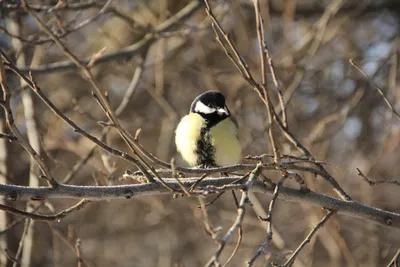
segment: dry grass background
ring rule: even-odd
[[[326,167],[353,199],[389,211],[400,212],[399,186],[387,184],[371,187],[357,175],[356,167],[373,180],[400,179],[400,124],[377,91],[348,61],[352,57],[380,85],[388,99],[400,110],[399,69],[400,2],[394,1],[328,1],[289,0],[285,1],[260,1],[265,27],[266,39],[286,101],[289,128],[318,160],[326,163]],[[175,157],[179,165],[184,165],[173,144],[174,130],[180,118],[187,113],[194,97],[207,90],[219,90],[226,96],[228,105],[240,124],[240,137],[245,155],[272,153],[267,132],[267,113],[262,103],[231,62],[215,39],[209,20],[202,5],[196,12],[156,39],[142,60],[139,55],[97,64],[92,70],[102,89],[106,90],[112,106],[116,108],[122,99],[136,68],[144,59],[144,71],[133,97],[119,119],[132,135],[138,128],[142,129],[140,140],[146,149],[165,161]],[[78,237],[81,241],[81,254],[89,266],[203,266],[215,251],[216,243],[205,233],[196,199],[151,196],[131,199],[95,202],[57,222],[35,222],[31,266],[77,266],[76,252],[65,241],[73,245]],[[336,215],[327,223],[300,255],[294,266],[386,266],[400,246],[400,231],[350,217]],[[34,56],[33,73],[43,92],[70,118],[90,133],[99,135],[104,127],[97,122],[108,120],[91,94],[91,86],[77,69],[35,72],[36,67],[67,59],[53,42],[36,45],[22,42],[22,49],[15,50],[15,40],[4,32],[0,37],[0,45],[13,60],[24,55],[28,67]],[[183,8],[189,2],[176,0],[132,1],[115,0],[111,5],[129,18],[144,26],[136,27],[112,13],[108,13],[62,39],[79,58],[88,58],[106,46],[106,53],[115,52],[138,41],[150,30]],[[93,144],[74,133],[47,108],[36,96],[32,95],[41,151],[55,178],[60,182],[79,160],[87,155]],[[214,12],[252,71],[259,73],[258,49],[253,4],[249,1],[211,1]],[[294,250],[324,214],[320,208],[278,200],[274,213],[274,241],[267,251],[280,253]],[[134,168],[126,162],[95,149],[94,155],[69,183],[80,185],[133,183],[117,179],[128,169]],[[243,241],[230,266],[243,266],[265,238],[266,223],[259,220],[250,207],[243,224]],[[30,165],[29,155],[16,143],[7,143],[7,184],[28,185]],[[8,9],[6,1],[0,4],[0,27],[8,30],[11,24],[20,24],[22,37],[37,36],[41,39],[48,38],[25,12]],[[95,15],[104,3],[99,3],[99,8],[60,11],[39,14],[51,29],[59,31]],[[238,212],[229,193],[208,208],[210,222],[227,230]],[[22,88],[16,76],[9,75],[9,85],[12,91],[12,107],[18,128],[25,134],[27,126],[21,94],[29,89]],[[16,252],[25,225],[21,223],[6,232],[10,254]],[[333,195],[332,187],[319,177],[303,174],[310,189]],[[76,202],[71,200],[50,200],[38,210],[45,213],[66,208]],[[114,129],[106,137],[106,143],[125,151],[129,150]],[[299,155],[295,148],[277,133],[279,147],[284,154]],[[258,260],[254,266],[269,266],[270,262],[284,263],[284,258],[267,256]],[[221,258],[226,259],[235,246],[235,236]],[[270,196],[257,195],[262,205],[267,209]],[[33,5],[54,5],[57,1],[29,1]],[[280,178],[266,170],[265,175],[276,181]],[[8,223],[18,220],[18,216],[8,215]],[[24,209],[23,201],[9,204]],[[288,186],[296,187],[295,182],[288,182]],[[274,94],[273,104],[279,104]]]

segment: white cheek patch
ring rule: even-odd
[[[195,106],[195,112],[206,114],[210,114],[215,112],[216,110],[217,109],[211,108],[209,107],[202,103],[203,102],[198,101]]]

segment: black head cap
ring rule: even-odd
[[[196,97],[192,103],[191,106],[190,112],[199,114],[200,115],[207,120],[207,126],[211,127],[226,118],[230,116],[230,113],[228,109],[225,104],[225,98],[220,92],[214,91],[208,91]]]

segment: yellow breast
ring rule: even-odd
[[[241,147],[238,138],[237,128],[231,119],[227,118],[211,128],[210,133],[210,141],[214,148],[214,161],[217,165],[222,166],[232,165],[238,163],[241,158]],[[183,117],[178,126],[176,132],[175,141],[178,152],[180,152],[184,160],[191,166],[196,166],[198,163],[198,155],[196,154],[197,142],[200,137],[201,128],[205,126],[205,121],[199,114],[191,113]]]
[[[176,130],[175,142],[176,144],[177,150],[182,156],[185,161],[191,166],[197,166],[197,156],[195,152],[197,147],[197,141],[200,137],[201,128],[204,126],[205,122],[203,118],[199,115],[195,113],[190,113],[181,119]]]
[[[211,143],[215,148],[215,152],[214,159],[216,164],[220,166],[224,166],[231,165],[238,163],[242,157],[241,152],[241,146],[238,137],[237,127],[231,119],[227,118],[211,128]]]

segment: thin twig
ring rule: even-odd
[[[21,252],[22,254],[25,238],[25,237],[27,234],[31,220],[25,220],[24,229],[22,233],[21,238],[19,242],[17,251],[14,258],[17,260],[15,262],[14,260],[12,267],[16,267],[20,264]]]
[[[15,141],[17,141],[17,139],[14,135],[10,134],[0,133],[0,138],[4,139],[8,139],[10,142]]]
[[[265,40],[264,41],[264,51],[271,74],[273,82],[277,91],[280,107],[281,108],[279,112],[282,113],[282,121],[285,127],[289,127],[288,126],[286,111],[286,107],[284,98],[276,76],[276,74],[273,62],[271,57]]]
[[[144,68],[144,64],[148,50],[146,50],[146,51],[140,59],[140,61],[133,74],[132,79],[124,95],[122,100],[119,105],[116,109],[115,112],[116,116],[119,116],[125,109],[128,105],[138,86],[140,80],[142,76]]]
[[[395,254],[393,258],[389,263],[387,266],[388,267],[399,267],[400,261],[400,249],[398,249],[396,254]]]
[[[182,183],[178,177],[177,173],[176,175],[175,163],[175,159],[173,157],[171,160],[172,177],[175,178],[182,191],[187,195],[185,196],[191,197],[191,194],[189,190],[188,192],[188,190]]]
[[[144,64],[147,54],[148,50],[146,50],[134,72],[131,82],[126,90],[122,100],[121,101],[115,112],[116,116],[118,116],[124,111],[132,97],[138,85],[143,73],[144,68]],[[88,161],[94,154],[94,152],[97,147],[96,143],[90,150],[85,157],[84,157],[75,164],[73,168],[65,177],[62,181],[62,183],[69,183],[78,172]],[[102,132],[100,140],[104,138],[107,134],[111,128],[107,126]]]
[[[82,243],[80,239],[79,238],[76,240],[75,247],[76,253],[78,261],[78,265],[76,266],[81,267],[82,267],[83,261],[81,255],[81,245]]]
[[[21,93],[26,128],[27,140],[35,152],[40,156],[42,155],[37,124],[35,116],[37,110],[32,96],[32,92],[28,90],[23,90]],[[35,222],[30,222],[24,242],[24,246],[21,258],[21,265],[26,266],[30,265],[33,248],[33,243],[35,232]],[[28,183],[30,187],[36,187],[40,185],[39,178],[40,171],[33,157],[30,157],[29,172],[29,181]],[[18,40],[13,40],[12,44],[14,51],[19,51],[19,55],[16,59],[16,66],[26,66],[27,52],[22,43]],[[23,17],[17,16],[16,20],[11,21],[8,26],[11,32],[21,35],[24,31]],[[42,51],[40,47],[35,47],[33,57],[30,66],[33,66],[39,64],[40,60],[38,60]],[[19,79],[19,86],[24,89],[26,86],[25,82],[21,79]],[[27,202],[26,211],[30,212],[33,210]]]
[[[288,178],[294,178],[294,179],[300,186],[301,190],[307,191],[309,190],[305,181],[299,174],[295,172],[291,172],[287,171],[286,173],[287,173]]]
[[[104,108],[107,116],[110,120],[115,126],[120,135],[132,150],[135,155],[138,159],[134,161],[135,166],[142,170],[145,167],[139,167],[139,165],[143,165],[147,167],[145,162],[136,152],[131,146],[127,139],[129,135],[122,127],[119,123],[117,118],[111,107],[110,103],[99,86],[90,70],[87,65],[82,64],[82,63],[66,46],[59,38],[52,33],[48,27],[34,12],[30,10],[25,0],[22,0],[22,6],[24,7],[25,11],[29,13],[41,29],[52,38],[66,56],[68,56],[73,63],[82,70],[88,80],[96,91],[96,94],[99,98],[100,102],[100,106]],[[149,174],[147,178],[151,180]],[[33,79],[31,76],[31,80]]]
[[[139,54],[157,40],[160,35],[159,33],[165,32],[171,29],[178,23],[188,18],[194,13],[201,7],[201,1],[194,0],[190,2],[173,16],[169,18],[154,28],[152,32],[147,33],[143,38],[131,45],[123,48],[121,50],[107,54],[97,59],[94,65],[96,65],[107,62],[113,60],[118,60],[122,59],[131,58]],[[21,71],[25,73],[30,71],[35,74],[43,72],[50,73],[56,71],[71,69],[77,68],[77,65],[72,61],[62,61],[48,64],[34,68],[21,68]],[[92,57],[88,57],[80,62],[85,65],[89,63]],[[29,9],[33,11],[37,10],[30,6]],[[54,36],[57,38],[59,36]]]
[[[273,209],[275,205],[277,199],[280,193],[281,188],[285,179],[287,178],[286,176],[282,176],[278,183],[276,185],[274,189],[273,195],[269,205],[268,213],[267,218],[260,218],[264,221],[268,222],[267,232],[265,241],[261,243],[257,251],[256,252],[245,265],[249,267],[253,265],[256,260],[260,255],[265,253],[265,249],[267,248],[272,239],[273,231],[272,227]]]
[[[331,216],[335,214],[335,212],[329,210],[326,214],[321,220],[310,232],[307,236],[299,246],[293,253],[291,256],[284,265],[281,266],[284,267],[288,267],[292,266],[296,258],[300,252],[306,245],[306,244],[310,242],[312,237],[316,234],[319,229],[320,228],[328,221]]]
[[[23,217],[21,217],[16,219],[7,225],[7,228],[2,229],[0,232],[0,236],[3,235],[5,235],[7,232],[8,231],[12,229],[16,226],[25,221],[25,218]],[[41,204],[36,206],[33,210],[34,211],[36,211],[43,207],[44,203],[43,201]]]
[[[264,203],[263,203],[259,200],[257,195],[253,192],[252,191],[249,195],[251,203],[253,204],[252,207],[254,211],[257,216],[257,218],[264,218],[268,217],[267,211],[265,211]],[[272,229],[274,234],[274,239],[271,241],[273,242],[275,247],[280,251],[286,247],[286,243],[281,235],[274,225],[272,225]],[[258,220],[260,223],[261,228],[265,230],[266,231],[268,231],[268,224],[262,220]],[[275,187],[275,184],[272,185]]]
[[[61,40],[54,35],[43,21],[33,12],[29,8],[25,1],[26,0],[22,0],[23,5],[25,9],[33,18],[42,30],[52,38],[66,56],[68,56],[72,62],[74,62],[78,68],[82,70],[85,75],[87,79],[95,90],[96,94],[99,98],[100,106],[104,109],[105,113],[114,126],[121,137],[132,151],[136,158],[135,166],[142,170],[145,168],[149,169],[158,180],[171,191],[174,189],[169,188],[167,183],[165,183],[152,166],[150,166],[136,150],[140,150],[136,144],[136,140],[133,139],[127,131],[123,128],[113,110],[110,103],[98,84],[88,66],[81,63],[77,56],[72,53]],[[147,174],[147,177],[150,181],[154,179]]]
[[[9,177],[9,173],[10,169],[9,167],[10,149],[7,143],[12,140],[8,138],[8,134],[4,134],[7,138],[2,138],[0,133],[0,184],[6,184],[10,181]],[[8,228],[8,223],[9,219],[7,213],[0,213],[0,220],[0,233],[4,231],[2,230]],[[0,113],[0,131],[3,132],[7,130],[6,121],[1,110]],[[8,240],[8,236],[4,234],[2,235],[0,234],[0,248],[8,248],[7,242]],[[7,251],[5,255],[0,255],[0,265],[7,266]],[[0,204],[5,204],[5,200],[0,198]],[[13,135],[9,135],[12,137],[16,139]]]
[[[134,164],[145,176],[148,181],[153,181],[154,179],[141,164],[137,159],[126,153],[118,150],[109,146],[92,135],[85,131],[76,124],[65,115],[46,97],[38,86],[37,86],[32,77],[30,79],[20,72],[18,68],[6,59],[4,52],[0,49],[3,59],[5,59],[7,67],[9,68],[20,77],[23,78],[28,85],[39,97],[56,115],[66,123],[77,133],[85,137],[101,148],[110,153],[125,160]]]
[[[359,168],[356,168],[358,172],[358,175],[364,179],[370,186],[378,185],[379,184],[394,184],[400,186],[400,180],[389,180],[377,181],[373,181],[369,179],[363,174]]]
[[[45,163],[43,158],[33,149],[29,142],[25,140],[15,124],[13,114],[10,105],[10,93],[6,81],[3,59],[4,58],[0,58],[0,84],[3,91],[2,99],[1,97],[0,102],[0,106],[2,106],[6,115],[6,119],[7,125],[14,135],[18,140],[19,144],[29,153],[32,158],[34,158],[39,167],[43,173],[45,178],[52,187],[57,187],[58,185],[57,181],[55,180],[50,171]]]
[[[215,197],[206,203],[205,202],[205,207],[207,207],[215,203],[225,192],[225,191],[218,193]]]
[[[268,107],[269,104],[264,95],[263,87],[258,84],[254,79],[246,64],[240,56],[237,50],[215,17],[207,0],[204,0],[207,14],[211,19],[213,23],[212,24],[217,39],[227,55],[232,61],[244,78],[253,88],[265,105]],[[284,124],[272,109],[268,108],[268,111],[273,111],[274,120],[289,141],[298,149],[319,169],[320,173],[323,173],[323,177],[331,184],[340,197],[346,200],[351,200],[351,198],[339,184],[333,176],[329,174],[321,164],[317,162],[312,155],[297,139]],[[219,38],[219,33],[222,35],[225,41],[232,51],[234,52],[235,58],[229,53],[225,45]],[[278,151],[276,146],[273,148],[276,161],[275,162],[276,164],[280,157],[277,154]],[[259,25],[257,30],[262,42],[261,24],[259,24]],[[257,16],[256,20],[260,20],[259,16]],[[272,142],[271,146],[274,146],[274,142]],[[278,168],[281,166],[275,166]]]
[[[217,237],[217,233],[213,228],[211,225],[206,207],[205,206],[204,200],[202,198],[198,197],[199,205],[202,211],[203,217],[203,222],[205,229],[206,232],[215,240]]]
[[[7,258],[11,261],[11,262],[16,263],[19,265],[20,265],[19,261],[15,257],[11,255],[10,251],[7,249],[3,249]]]
[[[237,211],[237,216],[233,224],[227,232],[224,237],[219,240],[219,245],[214,255],[208,262],[205,266],[212,266],[213,264],[220,267],[219,257],[223,250],[226,244],[231,238],[234,232],[235,232],[239,229],[243,222],[245,214],[245,205],[249,202],[248,195],[248,191],[253,185],[258,176],[261,172],[261,165],[257,165],[257,166],[251,173],[246,183],[244,184],[242,196]]]
[[[280,153],[276,141],[273,130],[275,123],[274,117],[275,111],[272,104],[270,97],[269,88],[268,90],[267,85],[266,60],[268,51],[266,48],[266,43],[264,34],[263,23],[259,8],[259,0],[253,0],[255,16],[256,18],[256,26],[258,42],[260,63],[261,67],[261,76],[262,78],[261,87],[264,93],[265,105],[266,105],[268,117],[268,121],[270,125],[268,129],[268,133],[274,155],[274,162],[279,165],[280,157]]]
[[[63,27],[63,31],[55,31],[54,34],[59,38],[64,38],[73,33],[96,21],[102,16],[108,13],[111,13],[123,19],[129,23],[132,28],[138,30],[143,31],[146,29],[135,21],[125,16],[114,8],[110,7],[111,1],[109,1],[103,6],[93,6],[101,9],[93,16],[88,18],[81,22],[77,24],[72,26],[68,25],[68,27]],[[27,37],[23,37],[22,35],[13,33],[9,31],[4,27],[0,26],[0,32],[1,32],[13,38],[17,39],[21,42],[36,46],[46,44],[54,41],[52,38],[40,38],[39,34],[31,35]],[[35,7],[30,6],[31,9],[35,10]],[[47,11],[48,14],[53,11]]]
[[[352,59],[349,59],[349,63],[365,76],[374,86],[376,90],[377,90],[384,100],[387,105],[392,111],[396,116],[399,120],[400,118],[400,114],[396,111],[394,107],[387,98],[384,94],[382,90],[373,80],[356,62]]]
[[[196,183],[193,184],[189,189],[189,191],[193,191],[200,182],[205,179],[208,175],[207,173],[203,174],[196,182]]]
[[[75,244],[74,244],[64,236],[62,232],[54,227],[50,222],[47,222],[48,225],[51,230],[53,235],[57,237],[63,242],[64,242],[71,251],[76,254],[76,251]],[[80,255],[82,257],[80,257],[83,263],[87,266],[93,266],[93,264],[91,264]]]
[[[283,132],[286,138],[299,150],[306,156],[309,158],[309,159],[318,170],[321,174],[321,177],[323,177],[332,185],[334,189],[341,198],[345,200],[349,201],[353,200],[351,198],[339,184],[336,180],[322,165],[322,164],[315,160],[315,159],[311,153],[307,150],[305,146],[301,144],[293,134],[286,128],[285,128],[283,124],[277,116],[276,119],[278,125]]]
[[[243,233],[242,226],[241,224],[238,229],[238,239],[235,247],[230,256],[227,260],[223,266],[224,267],[228,266],[229,263],[233,258],[239,249],[243,237]],[[232,190],[232,193],[235,204],[237,209],[239,209],[239,202],[235,194],[235,191]]]
[[[83,199],[75,205],[58,213],[54,215],[45,215],[28,212],[24,211],[8,206],[1,204],[0,205],[0,210],[2,210],[8,213],[19,215],[33,220],[42,221],[58,221],[60,220],[72,212],[76,210],[79,210],[85,206],[89,201]]]
[[[212,21],[212,27],[215,33],[216,39],[224,50],[226,54],[231,60],[242,75],[246,81],[250,83],[255,91],[259,94],[261,100],[265,103],[265,100],[263,96],[263,92],[253,77],[249,70],[247,65],[244,61],[240,56],[238,51],[230,39],[227,33],[225,32],[213,13],[208,0],[203,0],[206,6],[205,11]],[[221,34],[224,40],[232,51],[233,55],[230,53],[219,36]]]

